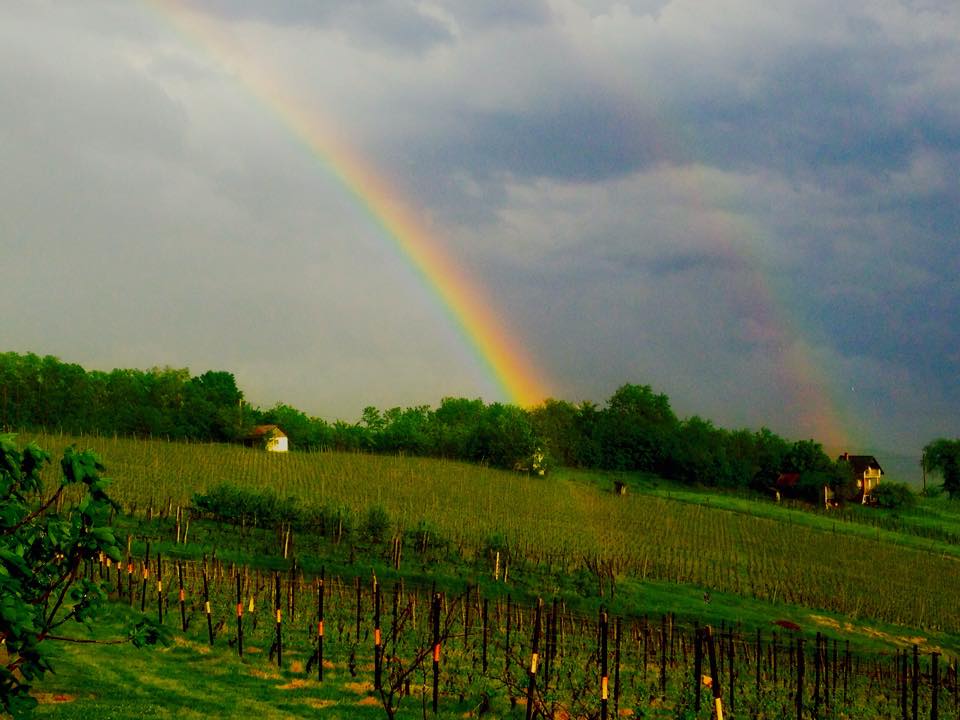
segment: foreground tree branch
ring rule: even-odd
[[[33,498],[42,497],[41,469],[50,463],[49,455],[32,443],[19,450],[13,434],[0,434],[0,491],[5,499],[0,508],[0,598],[4,599],[0,620],[0,632],[7,654],[6,663],[0,666],[0,713],[22,718],[30,714],[37,702],[30,696],[30,683],[52,669],[45,652],[45,640],[82,643],[115,644],[128,641],[138,645],[156,643],[162,635],[147,618],[129,630],[126,640],[83,639],[51,634],[52,630],[70,621],[87,622],[96,615],[107,595],[100,583],[77,575],[82,562],[106,556],[119,563],[122,554],[109,523],[111,512],[117,507],[106,491],[110,481],[100,475],[104,469],[97,455],[90,451],[79,452],[68,447],[60,463],[62,478],[59,486],[46,502],[39,503]],[[79,486],[84,492],[79,503],[62,511],[52,511],[66,487]]]

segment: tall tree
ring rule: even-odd
[[[922,460],[924,469],[928,472],[940,472],[943,478],[943,487],[953,500],[960,495],[960,439],[952,440],[941,438],[933,441],[924,447]]]

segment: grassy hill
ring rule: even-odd
[[[770,629],[774,620],[788,620],[811,634],[821,630],[872,651],[919,644],[923,651],[960,651],[957,563],[960,559],[960,511],[944,499],[923,499],[915,509],[897,514],[858,508],[841,513],[780,506],[763,497],[710,492],[644,476],[565,471],[544,479],[443,460],[328,453],[270,454],[234,446],[26,434],[56,456],[68,443],[96,449],[114,480],[112,493],[135,518],[119,520],[134,539],[149,540],[166,554],[197,558],[216,549],[221,557],[262,567],[283,567],[273,529],[223,530],[195,520],[189,545],[172,545],[172,518],[147,522],[143,516],[190,504],[191,495],[225,484],[293,499],[298,506],[341,517],[355,530],[337,543],[299,530],[295,548],[300,568],[369,576],[372,567],[380,577],[449,588],[466,583],[479,584],[498,604],[508,592],[516,597],[555,596],[589,616],[602,604],[629,618],[673,612],[685,620]],[[77,663],[87,665],[91,656],[71,647],[63,657],[65,680],[45,682],[44,692],[76,694]],[[373,507],[389,522],[383,539],[363,539],[359,530]],[[491,580],[493,549],[499,550],[511,573],[506,585]],[[388,545],[398,537],[405,545],[399,571],[390,569]],[[76,710],[49,703],[42,712],[53,717],[72,717]],[[418,547],[417,529],[431,533],[430,551]],[[610,492],[614,479],[628,483],[625,497]],[[310,701],[325,702],[329,687]],[[134,554],[142,553],[142,544],[134,542]]]

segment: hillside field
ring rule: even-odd
[[[359,541],[344,541],[357,574],[369,576],[370,566],[385,567],[387,538],[408,538],[405,559],[393,577],[450,584],[457,577],[502,594],[558,596],[589,609],[603,604],[629,618],[673,612],[685,619],[769,630],[774,620],[789,619],[811,634],[823,630],[873,652],[891,652],[917,643],[923,652],[939,651],[952,658],[960,648],[957,564],[960,559],[960,512],[944,499],[922,499],[916,508],[896,514],[858,508],[838,514],[777,505],[763,497],[718,494],[643,476],[560,471],[544,479],[456,462],[358,454],[316,453],[271,454],[235,446],[105,438],[23,434],[57,457],[69,443],[99,452],[114,483],[110,492],[135,519],[122,520],[135,541],[153,538],[155,548],[172,533],[170,517],[149,524],[143,516],[166,514],[167,508],[188,507],[192,496],[223,484],[293,498],[299,506],[335,512],[356,528],[371,508],[380,508],[390,524],[380,549]],[[178,546],[174,552],[186,557],[208,553],[212,536],[227,558],[223,537],[197,520],[192,546]],[[443,539],[446,553],[418,561],[412,535],[420,527]],[[300,538],[298,560],[303,568],[316,567],[330,540]],[[499,548],[512,569],[510,584],[491,587],[491,548]],[[614,478],[628,484],[624,497],[610,492]],[[44,683],[44,692],[56,692],[56,675]],[[62,661],[67,668],[77,651],[70,647]],[[42,710],[61,717],[52,703]],[[370,552],[369,562],[354,555]]]

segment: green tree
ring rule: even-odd
[[[580,435],[578,427],[578,408],[568,402],[550,398],[528,412],[530,421],[537,436],[542,439],[546,449],[555,460],[564,466],[574,466],[578,464],[578,448],[580,444]]]
[[[922,461],[924,470],[928,472],[939,472],[942,476],[944,489],[949,495],[952,500],[960,495],[960,439],[952,440],[941,438],[933,441],[924,447]]]
[[[32,443],[19,450],[13,434],[0,434],[0,640],[5,645],[7,657],[0,667],[0,710],[18,718],[29,714],[37,702],[30,696],[30,683],[52,669],[46,649],[49,641],[71,641],[59,628],[68,624],[90,624],[107,595],[100,582],[79,576],[82,563],[104,555],[119,563],[122,554],[108,521],[115,504],[105,492],[110,481],[100,475],[104,469],[98,457],[91,451],[80,452],[68,447],[61,461],[62,481],[43,503],[35,499],[44,497],[40,469],[51,461],[48,454]],[[146,618],[130,629],[129,638],[137,645],[161,640],[159,629]],[[62,494],[70,485],[84,488],[83,500],[62,513],[55,511]]]
[[[596,429],[596,434],[601,450],[601,464],[605,469],[622,470],[665,471],[668,458],[667,448],[673,443],[679,422],[671,409],[667,395],[655,394],[649,386],[627,384],[620,387],[609,400],[607,408],[601,413]]]
[[[539,444],[526,412],[517,406],[498,403],[493,403],[485,409],[483,416],[478,426],[472,443],[474,460],[489,462],[490,465],[506,469],[529,469],[532,458]]]

